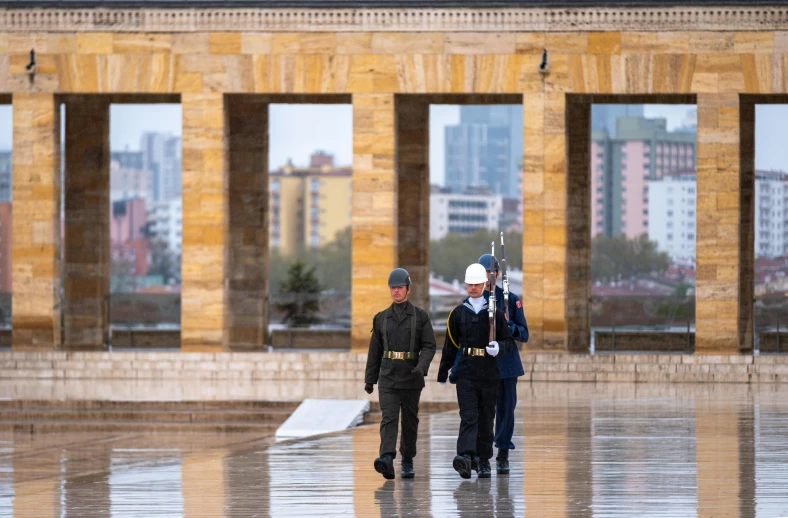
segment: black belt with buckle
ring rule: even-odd
[[[462,349],[462,351],[464,355],[481,357],[485,356],[486,352],[485,348],[475,348],[467,347]]]
[[[416,356],[414,354],[409,352],[391,351],[385,351],[382,358],[397,360],[407,360],[412,359]]]

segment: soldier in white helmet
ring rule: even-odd
[[[497,308],[494,315],[495,340],[490,341],[490,317],[484,291],[487,274],[485,267],[475,262],[467,268],[465,276],[466,289],[468,296],[463,303],[452,310],[447,320],[447,331],[438,374],[438,383],[445,383],[459,350],[463,352],[456,369],[457,378],[456,387],[461,420],[456,455],[453,462],[454,469],[464,478],[471,478],[472,463],[478,465],[478,478],[489,478],[491,474],[490,459],[493,455],[494,425],[497,393],[500,377],[496,356],[501,352],[507,353],[516,348],[501,310]]]

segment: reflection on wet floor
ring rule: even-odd
[[[626,516],[777,517],[788,515],[788,389],[713,385],[623,385],[536,384],[522,387],[511,475],[464,481],[451,468],[458,425],[456,412],[422,416],[415,480],[384,481],[371,467],[379,445],[376,425],[334,435],[276,444],[270,439],[247,434],[197,434],[163,435],[87,433],[0,436],[0,516],[355,516],[362,517],[433,516],[622,517]]]

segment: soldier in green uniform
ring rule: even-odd
[[[419,399],[425,385],[424,380],[436,350],[435,336],[428,313],[408,301],[411,282],[408,272],[400,267],[390,273],[388,281],[392,302],[391,306],[374,317],[365,375],[365,391],[371,395],[374,384],[378,383],[380,407],[382,411],[380,456],[374,463],[375,469],[387,479],[393,479],[395,475],[393,462],[396,456],[396,449],[399,416],[402,411],[402,438],[400,444],[402,478],[413,478],[415,474],[413,468],[413,459],[416,453]]]

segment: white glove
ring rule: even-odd
[[[487,353],[491,356],[496,357],[499,352],[499,346],[497,342],[498,341],[491,341],[487,347],[486,348]]]

